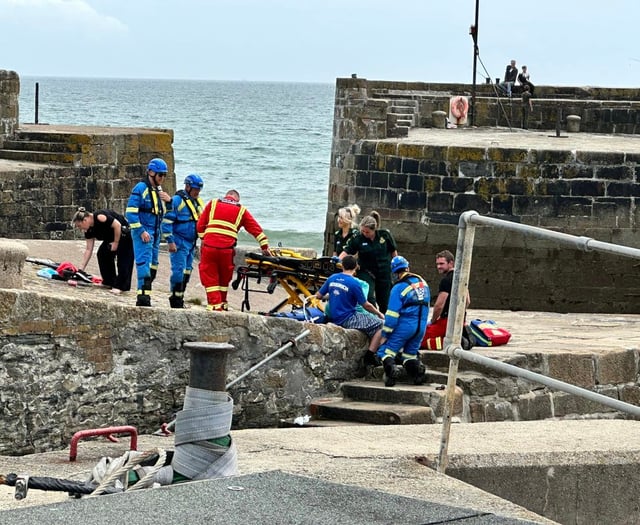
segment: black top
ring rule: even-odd
[[[518,71],[517,67],[513,67],[509,64],[506,68],[504,81],[507,82],[515,82],[518,75]]]
[[[90,239],[94,238],[98,240],[109,242],[109,243],[114,241],[114,231],[112,227],[113,221],[116,218],[122,226],[128,226],[128,223],[123,216],[112,210],[100,210],[95,212],[94,213],[94,224],[85,233],[85,238]],[[107,217],[107,219],[104,223],[97,220],[98,215],[103,215]]]
[[[438,293],[443,292],[447,293],[448,295],[442,311],[440,315],[441,318],[447,318],[450,304],[450,300],[452,287],[453,275],[453,270],[451,270],[441,279],[439,286]]]

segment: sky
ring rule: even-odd
[[[538,0],[531,2],[492,0],[219,0],[0,0],[0,69],[16,71],[20,76],[191,79],[313,82],[334,83],[336,78],[352,76],[377,80],[471,83],[473,79],[473,42],[469,34],[478,3],[478,45],[477,82],[504,76],[505,65],[514,58],[519,66],[527,64],[533,84],[575,86],[640,87],[640,50],[638,46],[639,0]]]

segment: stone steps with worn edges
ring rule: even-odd
[[[308,406],[313,420],[331,419],[346,420],[378,425],[423,424],[435,424],[436,418],[431,407],[411,405],[396,405],[396,404],[346,400],[338,397],[316,399]]]

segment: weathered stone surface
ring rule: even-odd
[[[143,432],[153,431],[162,421],[169,421],[180,407],[188,376],[188,356],[181,346],[188,341],[225,341],[235,346],[227,367],[230,381],[301,332],[306,326],[296,321],[238,313],[214,315],[203,310],[136,309],[87,299],[80,301],[15,290],[0,290],[0,382],[4,385],[0,397],[0,420],[5,431],[0,434],[0,451],[11,454],[62,447],[77,430],[122,424],[134,424]],[[358,372],[357,362],[366,344],[366,337],[358,331],[346,331],[334,326],[309,325],[313,334],[230,389],[235,401],[234,425],[240,428],[250,426],[276,426],[281,419],[294,416],[305,410],[309,399],[337,391],[340,383],[355,377]]]

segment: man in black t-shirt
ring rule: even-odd
[[[443,347],[443,341],[447,328],[447,322],[453,279],[454,268],[455,264],[454,255],[448,250],[440,251],[436,256],[436,268],[439,274],[443,276],[440,282],[436,299],[433,309],[431,319],[424,336],[420,347],[424,349],[435,350],[441,350]],[[466,306],[468,307],[470,299],[467,295]]]

